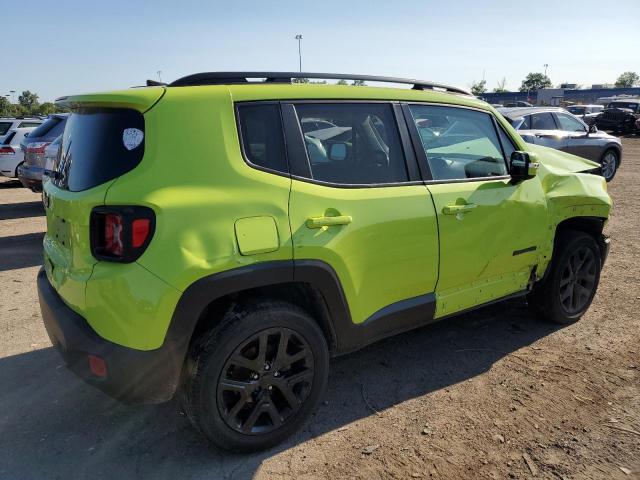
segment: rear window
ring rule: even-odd
[[[65,121],[65,117],[50,117],[41,124],[36,128],[29,134],[29,138],[41,138],[44,140],[52,140],[56,137],[61,134],[64,128]]]
[[[0,136],[6,135],[8,131],[11,127],[13,122],[0,122]]]
[[[105,109],[91,108],[74,111],[68,118],[62,140],[61,154],[53,168],[61,175],[53,181],[56,186],[73,191],[82,191],[96,186],[118,177],[131,170],[139,164],[144,154],[144,120],[141,113],[130,109]]]

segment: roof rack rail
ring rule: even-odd
[[[438,83],[420,80],[391,77],[364,75],[325,73],[295,72],[204,72],[190,75],[180,78],[168,84],[169,87],[207,85],[243,84],[248,83],[291,83],[295,79],[320,79],[343,80],[356,80],[386,83],[407,84],[412,85],[414,90],[439,90],[451,93],[473,96],[469,91],[456,87]],[[266,79],[262,82],[250,82],[250,79]],[[148,81],[147,84],[157,84],[153,81]]]

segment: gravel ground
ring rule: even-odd
[[[624,138],[625,161],[609,189],[616,205],[606,232],[612,237],[612,249],[593,305],[583,320],[564,329],[537,321],[519,300],[494,306],[377,343],[357,353],[333,361],[329,389],[324,403],[302,432],[277,449],[254,455],[232,455],[207,446],[172,402],[160,406],[134,407],[121,406],[68,373],[48,340],[40,319],[35,283],[45,222],[39,196],[19,187],[15,182],[0,181],[0,456],[0,479],[67,478],[174,478],[187,479],[238,478],[481,478],[624,479],[640,477],[640,138]]]

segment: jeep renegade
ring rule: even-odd
[[[63,135],[61,152],[48,176],[43,195],[47,217],[43,267],[37,278],[43,320],[50,338],[73,372],[120,401],[135,403],[164,402],[178,394],[191,421],[214,445],[233,450],[257,450],[277,444],[301,426],[320,401],[327,384],[330,357],[354,351],[379,339],[506,298],[525,296],[543,318],[560,323],[575,322],[586,312],[595,294],[609,242],[602,234],[611,206],[604,178],[585,173],[599,165],[560,151],[525,143],[494,108],[456,87],[396,78],[303,73],[229,72],[190,75],[167,85],[150,82],[147,88],[65,97],[56,102],[72,109]],[[413,88],[302,84],[291,81],[302,77],[409,83]]]

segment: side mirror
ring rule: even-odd
[[[28,132],[24,134],[24,137],[28,137],[29,136],[29,132]]]
[[[330,146],[328,154],[329,159],[334,160],[341,161],[347,159],[347,145],[344,143],[335,143]]]
[[[588,129],[588,133],[597,133],[598,131],[598,129],[596,125],[595,124],[591,124]]]
[[[521,151],[515,151],[511,154],[510,161],[510,174],[514,182],[526,180],[536,176],[539,164],[533,161],[536,156],[532,153]]]

